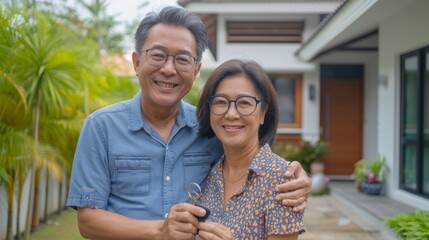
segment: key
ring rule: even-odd
[[[203,217],[197,217],[198,221],[200,221],[204,222],[209,217],[210,213],[210,209],[205,206],[201,204],[201,189],[199,185],[197,183],[193,182],[189,184],[188,183],[187,190],[189,197],[190,195],[191,200],[191,204],[202,208],[205,209],[206,213]]]

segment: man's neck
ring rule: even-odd
[[[160,107],[148,106],[142,103],[142,111],[144,116],[151,126],[160,134],[163,139],[167,142],[169,138],[176,119],[179,107],[179,103],[173,107]]]

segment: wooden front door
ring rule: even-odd
[[[320,118],[322,133],[321,139],[330,143],[331,149],[330,153],[323,158],[325,165],[325,173],[329,175],[352,175],[355,161],[362,159],[363,133],[363,66],[359,65],[322,65],[321,70],[321,91],[320,95],[321,99],[320,114]]]

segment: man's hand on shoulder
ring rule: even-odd
[[[288,182],[278,185],[275,190],[279,193],[276,197],[276,200],[281,201],[283,205],[291,206],[295,212],[299,212],[304,210],[307,206],[307,202],[310,192],[311,184],[311,180],[299,162],[293,161],[288,165],[288,169],[284,177],[291,178],[295,178]]]

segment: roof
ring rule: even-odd
[[[126,77],[135,76],[135,72],[133,67],[133,63],[127,59],[123,56],[119,55],[106,55],[101,58],[102,65],[109,69],[114,75],[122,77]]]
[[[346,0],[324,21],[319,25],[317,29],[302,45],[295,54],[304,61],[312,61],[320,55],[346,43],[364,36],[370,36],[377,32],[380,23],[390,15],[401,10],[401,9],[411,2],[410,1],[396,0],[362,0],[356,1]]]

